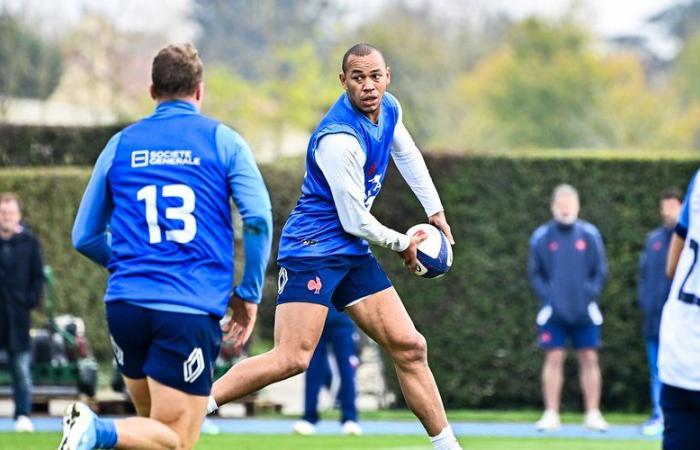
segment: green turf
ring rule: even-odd
[[[221,435],[219,436],[203,436],[196,448],[196,450],[314,450],[363,450],[367,449],[378,450],[390,449],[413,450],[430,450],[431,446],[423,436],[367,436],[361,437],[327,436],[302,437],[298,436],[232,435]],[[459,440],[466,450],[639,450],[658,450],[660,446],[659,442],[641,441],[583,440],[561,439],[518,439],[496,438],[464,438]],[[54,433],[35,433],[31,435],[8,433],[0,433],[0,450],[39,450],[52,449],[57,446],[60,436]]]

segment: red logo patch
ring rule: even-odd
[[[377,170],[377,166],[376,162],[373,162],[367,170],[367,175],[370,177],[374,176]]]
[[[575,246],[578,251],[585,251],[587,247],[587,244],[585,240],[584,239],[580,239],[576,241]]]
[[[322,284],[321,279],[317,276],[314,281],[313,279],[308,281],[307,286],[308,290],[313,291],[315,295],[316,294],[320,294],[320,292],[322,288]]]
[[[559,244],[555,241],[551,241],[553,242],[550,242],[548,247],[551,252],[555,252],[558,250],[559,246]]]
[[[653,251],[660,251],[663,245],[661,241],[655,241],[652,247],[653,249]]]
[[[542,331],[540,335],[540,341],[541,343],[546,344],[550,343],[552,339],[552,336],[550,332],[548,331]]]

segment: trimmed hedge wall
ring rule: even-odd
[[[579,189],[582,201],[581,217],[597,225],[604,237],[611,273],[600,302],[605,318],[602,353],[604,409],[639,410],[648,407],[647,374],[635,292],[639,252],[648,231],[658,225],[658,192],[671,185],[685,187],[699,160],[662,160],[577,158],[573,159],[439,156],[426,158],[442,197],[456,240],[454,270],[441,280],[423,280],[407,273],[394,253],[376,248],[376,253],[390,275],[421,332],[428,338],[431,365],[448,407],[540,407],[541,401],[539,382],[542,354],[536,348],[535,316],[538,304],[527,283],[526,270],[529,237],[537,225],[549,219],[549,197],[554,186],[567,181]],[[26,219],[43,240],[47,262],[54,266],[58,282],[57,293],[60,309],[86,317],[90,337],[101,358],[110,355],[101,299],[106,273],[70,249],[70,227],[90,171],[85,169],[66,169],[0,170],[0,191],[15,190],[24,198]],[[420,206],[395,170],[391,172],[373,211],[383,223],[401,230],[426,220]],[[276,244],[279,231],[296,199],[303,172],[302,160],[291,160],[261,168],[273,198]],[[270,265],[258,332],[271,335],[276,287],[276,266]],[[581,405],[574,358],[569,358],[564,395],[564,406],[575,409]],[[398,389],[392,374],[391,388]]]
[[[22,126],[6,124],[0,124],[0,167],[7,166],[71,165],[92,165],[95,161],[109,139],[113,135],[122,129],[122,125],[87,127],[68,127]]]

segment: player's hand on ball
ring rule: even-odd
[[[422,242],[428,238],[428,235],[422,232],[420,232],[410,237],[410,244],[404,251],[398,252],[400,256],[404,261],[404,266],[407,266],[412,273],[415,272],[417,264],[417,246]]]
[[[429,223],[439,229],[444,233],[448,240],[451,245],[456,244],[451,233],[451,228],[447,222],[444,211],[439,212],[429,217]]]
[[[247,302],[234,294],[231,298],[229,305],[232,311],[231,319],[222,326],[222,330],[224,334],[224,340],[230,342],[236,355],[240,355],[243,348],[251,336],[256,321],[258,305],[254,303]]]

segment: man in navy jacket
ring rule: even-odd
[[[531,285],[540,302],[540,310],[537,316],[537,323],[539,327],[539,345],[546,353],[542,374],[542,378],[545,412],[535,426],[541,431],[554,431],[560,427],[559,410],[567,339],[571,340],[578,356],[586,413],[584,425],[591,430],[605,431],[608,426],[599,409],[601,378],[597,350],[600,346],[600,329],[603,319],[597,303],[607,275],[607,267],[604,247],[600,233],[594,225],[578,219],[579,199],[577,191],[569,185],[563,184],[554,189],[551,205],[553,219],[539,227],[531,237],[528,273]]]
[[[663,416],[660,404],[661,383],[658,377],[657,361],[659,345],[659,333],[661,313],[668,296],[672,280],[666,274],[666,262],[669,246],[678,218],[682,204],[682,194],[676,189],[668,189],[661,194],[659,205],[659,210],[663,224],[648,234],[643,252],[640,259],[640,268],[638,290],[638,301],[644,315],[643,326],[643,332],[646,343],[647,356],[650,372],[650,393],[652,405],[652,414],[650,418],[642,427],[642,432],[647,435],[659,435],[663,430]]]
[[[30,338],[31,310],[39,305],[43,290],[43,269],[41,249],[38,239],[22,224],[22,212],[19,198],[13,193],[0,194],[0,349],[6,350],[9,358],[8,364],[12,382],[13,397],[15,405],[15,431],[33,432],[33,425],[29,418],[31,411],[32,381],[31,374],[31,343]]]

